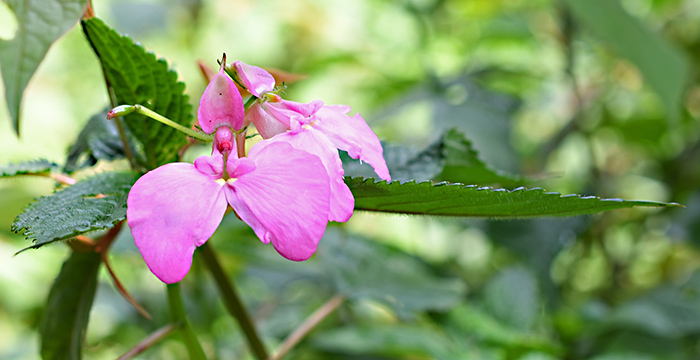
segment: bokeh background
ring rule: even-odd
[[[697,71],[700,58],[700,0],[299,0],[161,0],[139,1],[93,0],[96,15],[168,61],[184,81],[194,106],[206,85],[195,62],[200,59],[214,66],[224,51],[229,58],[309,76],[288,86],[286,98],[304,102],[319,98],[329,104],[348,104],[366,119],[384,142],[420,150],[453,126],[466,134],[483,160],[498,169],[536,179],[527,184],[563,193],[680,202],[686,209],[632,209],[574,218],[500,221],[356,213],[347,224],[331,226],[316,256],[303,264],[285,261],[233,216],[228,216],[212,239],[271,348],[338,290],[350,294],[350,299],[290,354],[289,359],[592,359],[700,359],[700,175],[700,84]],[[62,165],[67,150],[90,117],[108,104],[99,64],[78,26],[54,44],[25,93],[20,138],[14,135],[4,102],[0,102],[0,163],[44,158]],[[0,359],[38,359],[37,324],[52,281],[70,250],[63,243],[12,256],[30,243],[9,230],[14,217],[35,197],[52,193],[54,184],[46,178],[0,178]],[[111,249],[112,266],[128,289],[155,317],[147,322],[119,296],[103,270],[85,344],[85,359],[114,359],[169,320],[164,287],[147,269],[126,230]],[[183,284],[188,314],[211,358],[250,358],[239,330],[218,301],[211,279],[197,262]],[[144,354],[141,358],[182,359],[186,351],[175,335]],[[0,4],[0,38],[11,38],[16,25],[5,4]],[[97,167],[125,167],[118,162]],[[190,159],[205,148],[186,154]]]

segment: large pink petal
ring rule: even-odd
[[[264,141],[252,147],[248,157],[255,162],[255,170],[229,181],[225,191],[228,201],[242,220],[252,227],[258,237],[265,243],[271,242],[277,251],[285,258],[296,261],[306,260],[313,254],[326,228],[329,209],[329,180],[324,166],[319,158],[306,152],[294,149],[290,144],[279,142],[272,143]]]
[[[182,280],[189,271],[195,249],[208,240],[217,228],[223,218],[227,205],[223,190],[223,182],[214,180],[208,175],[202,173],[195,169],[194,165],[185,163],[167,164],[147,173],[136,182],[130,191],[127,202],[127,219],[136,244],[150,270],[162,281],[169,284]]]
[[[310,126],[304,126],[302,130],[295,134],[288,132],[276,136],[269,141],[274,142],[286,142],[291,144],[294,148],[305,151],[317,156],[321,159],[330,179],[330,192],[331,190],[329,221],[345,222],[352,216],[354,208],[354,198],[343,178],[344,172],[340,158],[337,149],[328,139],[324,134]]]
[[[264,93],[272,91],[274,88],[276,83],[274,77],[267,71],[259,67],[246,64],[239,61],[237,61],[232,64],[236,71],[236,74],[242,85],[254,96],[258,98]]]
[[[237,131],[241,129],[245,115],[244,105],[240,94],[231,78],[225,73],[222,67],[206,88],[201,98],[198,113],[198,121],[199,125],[205,133],[212,134],[219,126],[226,125]]]
[[[345,115],[351,110],[348,106],[334,105],[332,106],[325,106],[318,111],[315,116],[319,120],[312,124],[327,136],[336,147],[342,150],[347,151],[350,157],[369,163],[380,178],[389,181],[391,178],[383,154],[383,149],[378,138],[360,115],[350,116]]]

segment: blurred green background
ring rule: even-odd
[[[178,0],[124,1],[94,0],[96,15],[167,60],[186,84],[194,106],[206,85],[195,62],[200,58],[214,67],[223,52],[231,59],[308,75],[307,79],[289,85],[286,98],[299,101],[321,99],[328,104],[346,104],[363,115],[384,142],[420,149],[454,126],[463,131],[486,162],[504,171],[540,179],[529,184],[557,192],[683,203],[687,209],[629,209],[592,216],[558,219],[491,221],[356,213],[348,223],[330,227],[315,258],[303,263],[290,263],[259,242],[245,225],[230,215],[212,238],[271,348],[338,290],[351,298],[291,353],[289,359],[594,359],[700,359],[700,172],[700,85],[697,65],[700,60],[700,1],[696,0],[299,0]],[[99,65],[78,26],[55,43],[25,92],[20,139],[14,135],[4,102],[0,102],[0,164],[43,157],[59,164],[89,117],[108,103]],[[45,178],[15,177],[0,180],[0,359],[38,359],[37,323],[52,281],[69,251],[62,243],[12,256],[30,243],[9,230],[14,217],[35,197],[52,193],[53,183]],[[85,359],[114,359],[168,321],[164,287],[145,267],[127,231],[122,233],[111,252],[112,266],[124,284],[154,316],[153,322],[143,319],[118,294],[103,270],[85,344]],[[211,280],[197,261],[183,284],[188,314],[211,358],[250,358],[239,330],[218,301]],[[175,335],[144,354],[142,358],[181,359],[186,352]],[[13,37],[13,20],[5,5],[0,3],[0,38]],[[101,168],[126,166],[118,162]]]

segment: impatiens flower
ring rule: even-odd
[[[164,283],[174,283],[182,280],[190,268],[194,251],[211,237],[223,218],[228,203],[238,216],[251,227],[263,243],[271,243],[284,258],[297,261],[306,260],[314,253],[327,225],[330,192],[328,175],[319,158],[284,143],[264,141],[251,148],[248,157],[242,158],[230,156],[227,162],[218,150],[235,149],[235,141],[227,129],[217,132],[214,155],[197,157],[194,164],[184,163],[167,164],[149,172],[136,182],[129,193],[127,217],[136,244],[150,270]]]
[[[238,79],[259,100],[251,106],[246,115],[245,123],[252,122],[263,138],[278,142],[288,142],[298,149],[303,149],[321,158],[331,180],[331,208],[329,220],[343,222],[348,220],[354,208],[354,199],[349,189],[342,179],[344,173],[337,149],[347,151],[350,157],[369,163],[381,179],[391,180],[383,155],[383,151],[380,141],[360,115],[348,116],[350,110],[349,106],[336,105],[328,106],[318,99],[307,104],[282,99],[279,95],[272,93],[274,89],[274,80],[271,75],[261,68],[245,64],[238,61],[233,64]]]

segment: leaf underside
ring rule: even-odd
[[[37,159],[39,160],[34,160],[10,164],[0,165],[0,177],[6,177],[20,175],[40,175],[49,173],[53,169],[57,167],[56,164],[44,159]]]
[[[604,199],[592,196],[564,195],[539,188],[527,189],[522,187],[513,190],[499,189],[458,184],[423,182],[377,182],[373,179],[355,178],[346,177],[345,181],[355,197],[355,209],[360,210],[395,213],[468,217],[510,218],[558,217],[591,214],[618,209],[636,207],[665,207],[682,206],[675,203],[614,199]]]
[[[100,254],[95,252],[85,253],[73,252],[68,260],[64,262],[63,266],[50,291],[46,307],[43,312],[39,328],[39,332],[41,339],[41,355],[43,360],[81,360],[81,354],[90,312],[96,291],[97,277],[101,261]]]
[[[7,5],[12,9],[17,19],[18,28],[13,40],[0,40],[0,60],[7,104],[15,131],[19,136],[20,112],[20,104],[25,87],[48,51],[51,44],[55,41],[76,23],[85,9],[86,4],[85,0],[44,0],[40,1],[20,0],[6,0]]]
[[[65,172],[70,173],[76,170],[89,166],[95,165],[98,159],[110,161],[122,158],[125,156],[124,144],[119,134],[117,126],[115,122],[107,119],[107,111],[102,111],[92,116],[79,135],[75,143],[70,147],[64,167]],[[132,153],[135,153],[135,149],[132,149]]]
[[[23,213],[17,216],[12,226],[12,231],[23,234],[28,240],[32,240],[36,243],[26,249],[36,248],[55,241],[68,239],[87,232],[111,228],[118,222],[126,218],[126,203],[129,190],[139,176],[134,172],[106,172],[92,177],[57,192],[52,195],[40,198],[25,209]]]
[[[164,59],[157,59],[155,55],[109,27],[99,18],[92,18],[81,22],[85,34],[101,63],[108,83],[112,88],[118,105],[127,105],[140,104],[186,127],[192,124],[192,107],[189,103],[189,97],[185,93],[185,84],[179,81],[177,73],[171,70]],[[152,169],[163,164],[179,160],[178,151],[187,144],[186,136],[172,128],[138,114],[129,114],[124,119],[124,123],[134,137],[143,145],[146,158],[146,167]]]

